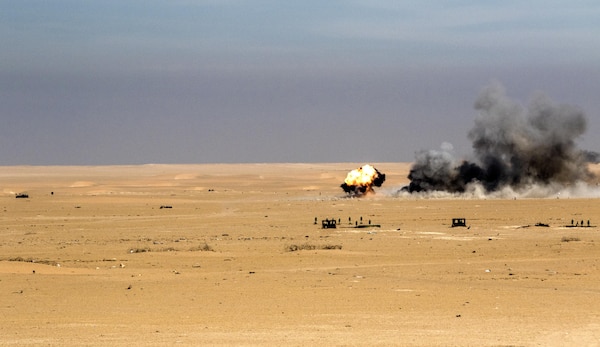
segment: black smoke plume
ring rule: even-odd
[[[472,142],[474,160],[457,162],[448,151],[427,151],[419,152],[409,174],[410,184],[402,189],[410,192],[433,191],[444,191],[454,193],[464,193],[470,183],[479,182],[489,193],[508,186],[515,190],[533,184],[555,184],[566,185],[590,178],[591,174],[586,167],[590,154],[576,148],[575,140],[586,131],[586,118],[581,110],[573,106],[556,104],[544,95],[537,95],[527,108],[508,98],[502,86],[496,83],[484,89],[476,101],[475,108],[479,113],[474,126],[468,133],[468,137]]]

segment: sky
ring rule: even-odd
[[[0,165],[109,165],[163,163],[382,162],[412,162],[417,151],[451,146],[456,156],[468,156],[472,151],[467,135],[477,114],[473,106],[480,92],[491,83],[501,83],[509,96],[526,106],[534,94],[542,92],[557,103],[580,107],[588,118],[588,130],[577,142],[582,149],[600,152],[600,1],[522,1],[405,1],[377,0],[361,1],[139,0],[0,0],[0,139]]]

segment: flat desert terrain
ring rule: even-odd
[[[393,194],[408,181],[409,163],[373,163],[388,179],[374,194],[361,198],[348,198],[340,187],[349,171],[366,163],[339,163],[331,164],[239,164],[46,167],[0,167],[0,346],[199,346],[281,346],[600,346],[600,226],[599,199],[556,196],[544,198],[425,198]],[[338,228],[322,229],[321,220],[336,219]],[[466,227],[451,227],[452,218],[466,218]],[[28,193],[28,198],[14,198],[17,193]]]

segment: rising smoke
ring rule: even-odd
[[[471,184],[480,184],[488,193],[509,187],[516,191],[522,188],[533,185],[559,185],[566,186],[592,177],[587,168],[586,152],[578,149],[574,141],[586,131],[586,118],[580,109],[567,105],[558,105],[544,95],[537,95],[527,108],[508,98],[503,87],[499,83],[494,83],[483,90],[475,103],[475,108],[479,113],[474,126],[468,133],[474,152],[472,161],[456,161],[448,150],[433,150],[419,152],[409,174],[410,184],[402,189],[409,192],[434,191],[443,191],[453,193],[461,193],[466,191]]]

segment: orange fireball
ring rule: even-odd
[[[375,186],[380,187],[385,180],[385,174],[380,173],[377,169],[370,165],[365,165],[348,173],[344,182],[341,186],[344,191],[349,194],[360,195],[373,191],[372,187]]]

